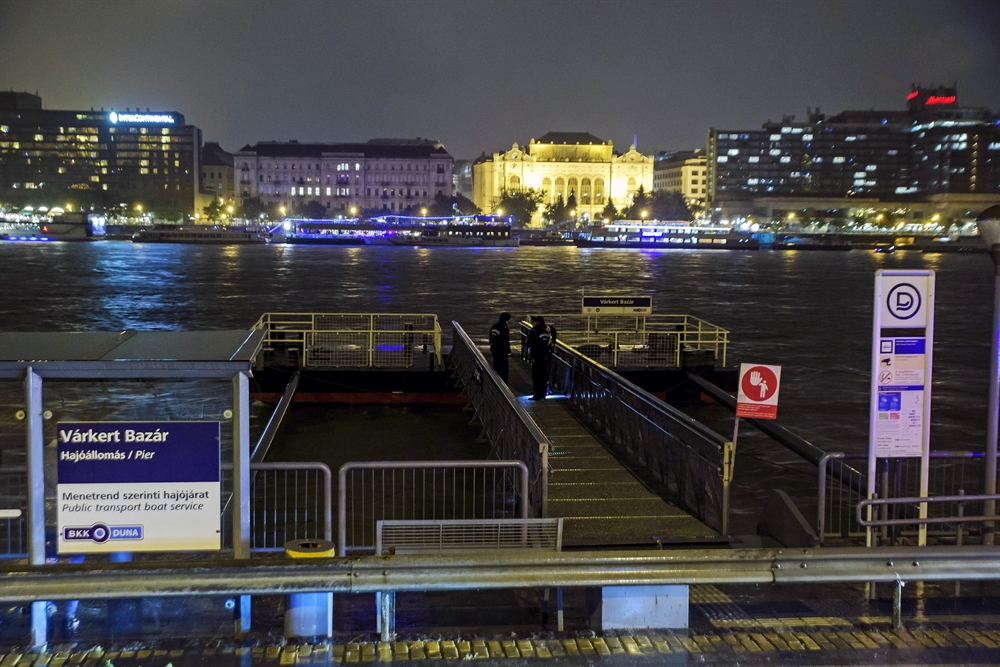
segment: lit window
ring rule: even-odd
[[[729,149],[728,151],[728,155],[731,156],[735,156],[739,154],[739,150],[737,149]]]
[[[774,156],[780,156],[782,152],[778,149],[772,149],[769,151],[769,155]]]
[[[814,135],[810,134],[803,134],[802,136],[802,140],[805,141],[812,141]]]
[[[781,136],[780,134],[771,134],[770,137],[770,141],[780,141],[782,137]]]
[[[748,158],[748,162],[753,163],[759,163],[759,157],[757,156],[751,156]]]
[[[783,156],[779,159],[781,163],[790,163],[792,157],[788,156]]]
[[[329,196],[331,195],[331,187],[326,187],[326,195]]]
[[[833,158],[833,163],[837,164],[845,162],[845,158],[841,156],[838,156]]]

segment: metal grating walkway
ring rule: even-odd
[[[529,401],[531,390],[530,366],[512,357],[510,368],[510,388],[550,441],[549,463],[550,467],[548,517],[564,519],[563,545],[568,547],[652,544],[658,536],[665,543],[695,541],[718,538],[718,534],[680,508],[654,494],[618,461],[588,429],[570,411],[567,399],[553,396],[544,401]]]

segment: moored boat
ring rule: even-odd
[[[668,249],[758,250],[760,246],[759,241],[747,235],[737,233],[728,228],[718,227],[699,227],[684,221],[656,221],[648,222],[624,220],[589,227],[579,234],[575,241],[578,246],[585,247]]]
[[[187,225],[179,227],[157,227],[138,231],[132,237],[132,241],[136,243],[184,243],[207,244],[264,244],[269,242],[269,236],[266,231],[246,228],[232,228],[212,226],[194,226]]]

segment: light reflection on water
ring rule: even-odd
[[[984,437],[992,267],[987,255],[929,255],[903,250],[891,255],[866,252],[742,252],[683,250],[660,251],[526,247],[518,249],[439,249],[386,247],[226,246],[98,242],[92,243],[0,244],[4,297],[0,303],[0,329],[30,331],[226,329],[249,327],[264,311],[385,312],[436,312],[447,329],[455,318],[475,337],[484,338],[497,313],[506,309],[518,316],[533,312],[579,312],[581,294],[607,290],[652,296],[657,313],[690,313],[732,330],[729,364],[750,361],[784,366],[779,421],[827,450],[862,451],[866,442],[873,272],[878,268],[934,268],[937,272],[935,369],[932,441],[937,449],[981,449]]]

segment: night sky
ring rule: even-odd
[[[61,2],[0,0],[0,89],[38,91],[47,109],[134,108],[177,111],[230,152],[257,140],[362,141],[375,137],[428,137],[441,140],[455,157],[466,158],[511,147],[551,130],[588,131],[626,149],[635,134],[643,152],[704,146],[708,128],[748,129],[790,113],[804,119],[807,105],[831,114],[845,109],[902,109],[911,83],[958,83],[960,104],[1000,109],[1000,2],[903,0],[671,2],[486,2],[411,1],[407,2]]]

